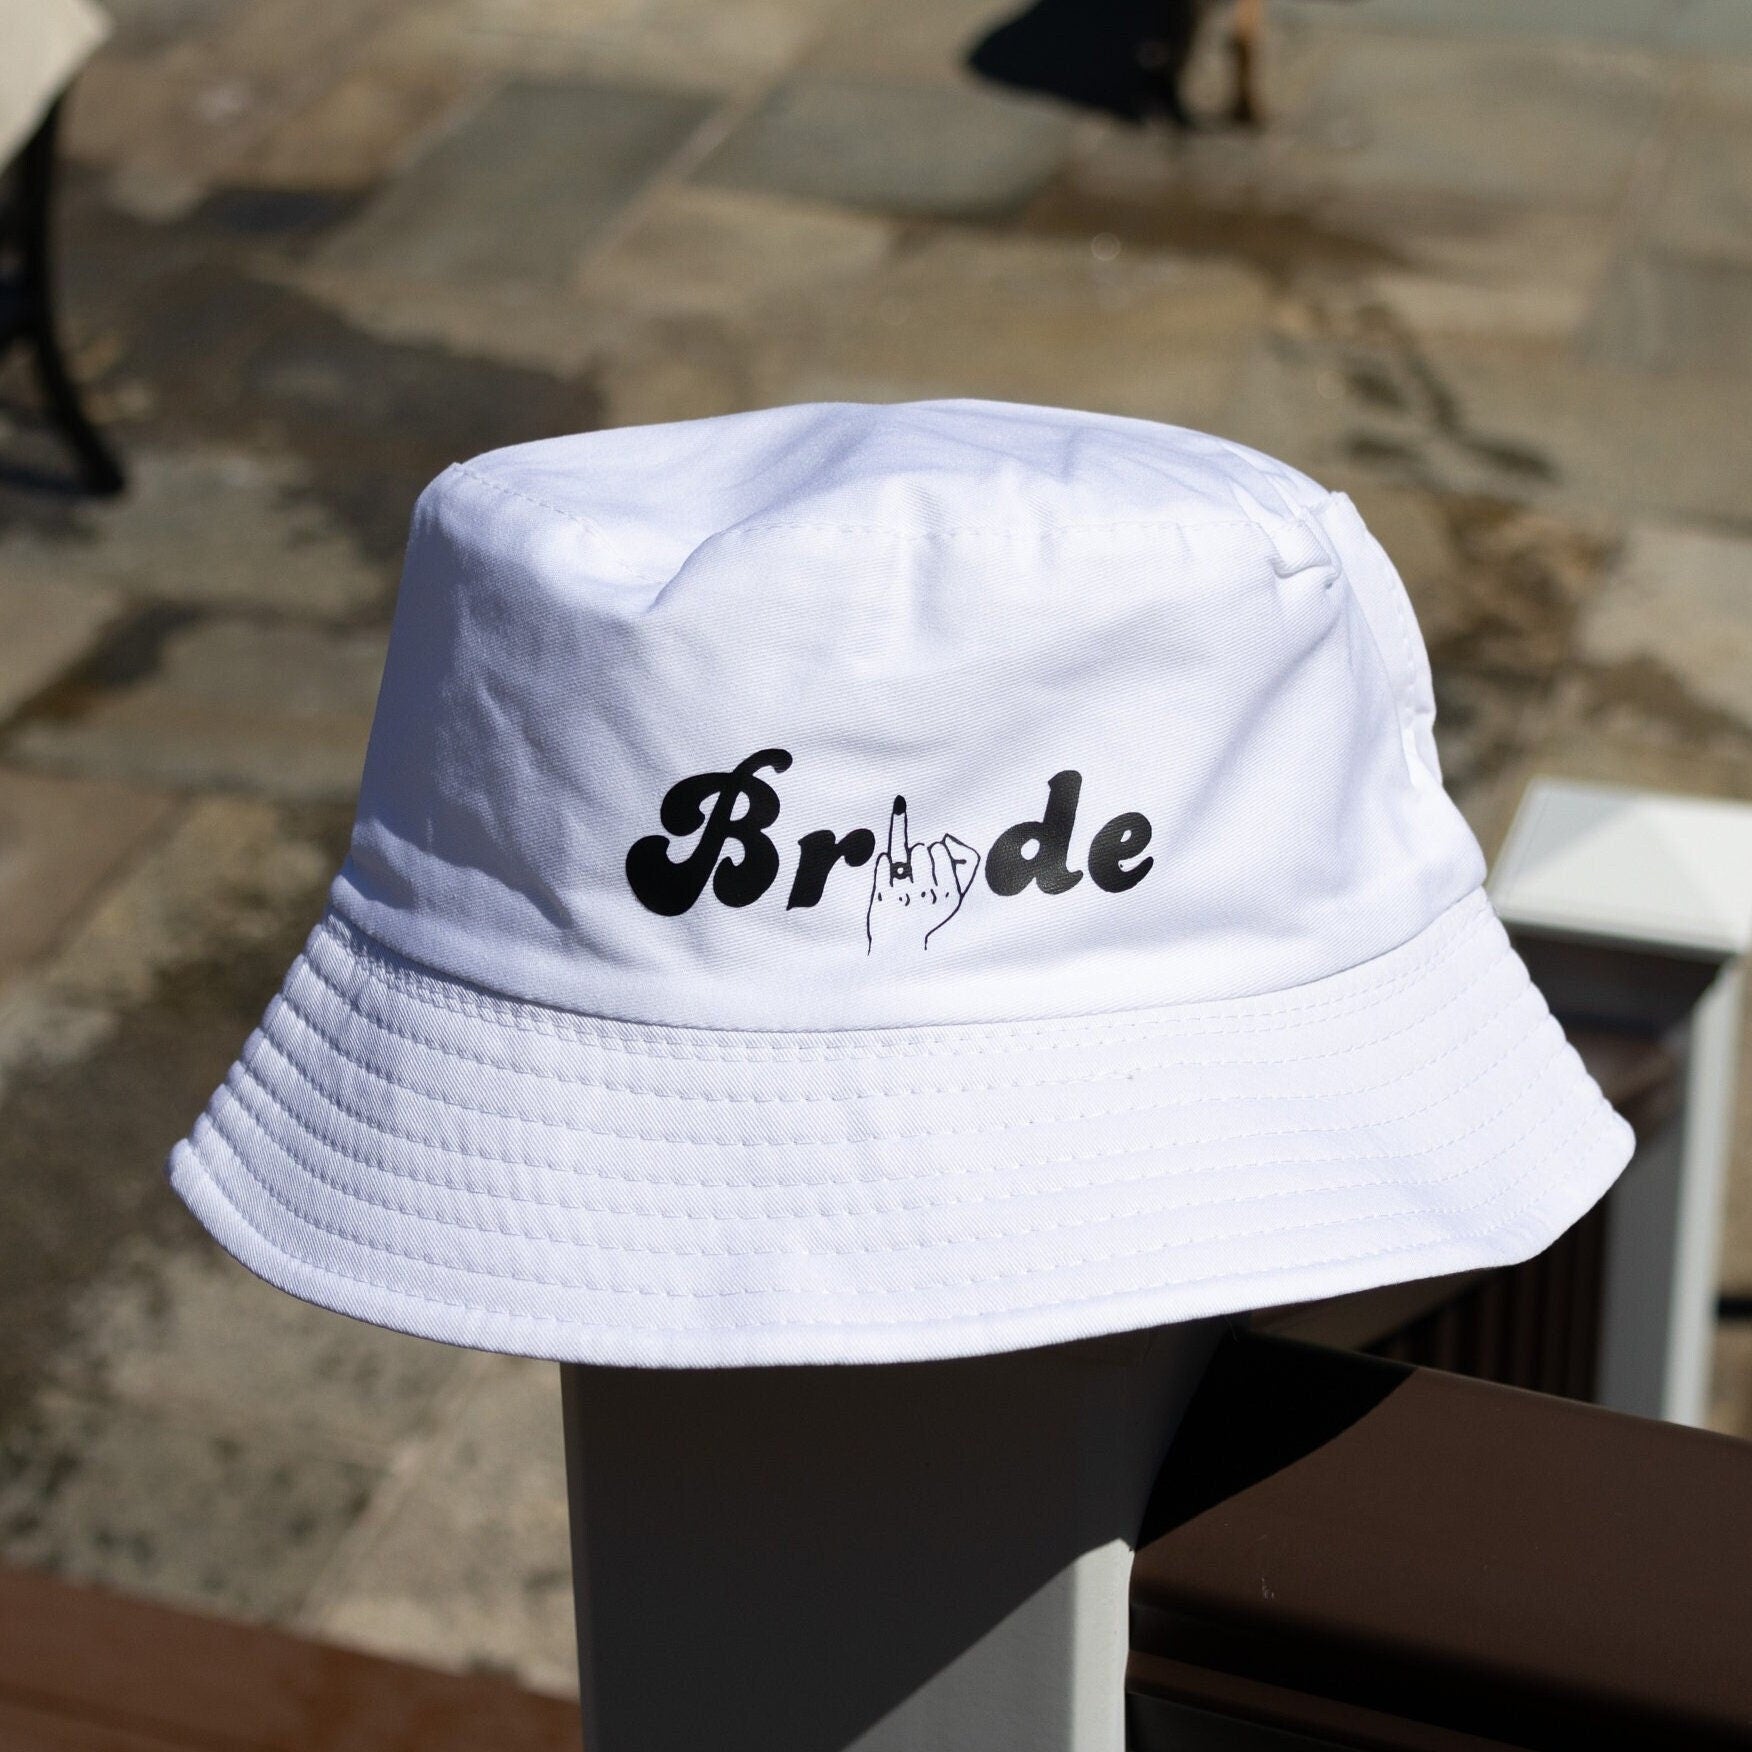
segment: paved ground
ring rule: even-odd
[[[957,70],[964,45],[1006,7],[983,0],[111,0],[120,28],[73,107],[68,276],[82,367],[133,461],[135,492],[109,508],[0,484],[0,1556],[453,1663],[501,1663],[544,1685],[569,1683],[569,1609],[553,1371],[405,1342],[288,1302],[219,1260],[157,1182],[156,1165],[223,1070],[310,921],[344,838],[406,515],[417,487],[453,457],[558,429],[709,413],[788,399],[966,393],[1089,405],[1213,428],[1278,452],[1356,495],[1410,580],[1437,664],[1445,755],[1465,808],[1492,843],[1532,768],[1752,798],[1752,7],[1739,0],[1282,0],[1268,75],[1270,131],[1172,142],[974,87]],[[1752,1293],[1752,1118],[1743,1124],[1727,1266],[1730,1289]],[[1752,1328],[1723,1335],[1719,1419],[1752,1433]],[[0,456],[47,463],[17,394],[0,406]]]

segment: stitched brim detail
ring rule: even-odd
[[[497,998],[408,965],[333,916],[320,925],[231,1075],[169,1165],[176,1190],[229,1252],[280,1288],[341,1312],[432,1339],[567,1361],[674,1367],[923,1360],[1016,1349],[1518,1261],[1540,1250],[1598,1199],[1628,1159],[1632,1141],[1565,1040],[1481,894],[1396,951],[1350,972],[1273,997],[1035,1022],[799,1035],[673,1029],[597,1020]]]

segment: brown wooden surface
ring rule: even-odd
[[[1195,1667],[1159,1656],[1133,1651],[1127,1664],[1128,1746],[1135,1752],[1183,1752],[1187,1744],[1184,1710],[1295,1736],[1319,1739],[1358,1752],[1513,1752],[1501,1741],[1435,1726],[1204,1667]]]
[[[1184,1422],[1133,1571],[1134,1653],[1174,1664],[1175,1683],[1208,1684],[1211,1709],[1232,1710],[1224,1690],[1246,1680],[1276,1702],[1310,1699],[1309,1732],[1341,1705],[1375,1726],[1395,1719],[1517,1746],[1752,1747],[1752,1444],[1442,1373],[1248,1334],[1225,1340]],[[1435,1744],[1375,1737],[1342,1744]]]
[[[271,1629],[242,1625],[132,1600],[26,1572],[0,1571],[0,1752],[579,1752],[578,1711],[568,1702],[529,1693],[500,1678],[445,1674],[293,1637]]]

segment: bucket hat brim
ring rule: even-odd
[[[228,1080],[169,1164],[175,1189],[232,1255],[282,1289],[341,1312],[428,1338],[533,1356],[597,1364],[680,1367],[914,1361],[1025,1348],[1520,1261],[1542,1249],[1597,1200],[1628,1159],[1633,1140],[1567,1043],[1480,891],[1399,948],[1339,975],[1275,995],[1031,1021],[816,1033],[729,1032],[596,1019],[511,1000],[408,963],[332,912],[318,927]]]

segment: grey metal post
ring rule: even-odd
[[[1669,1119],[1647,1137],[1609,1199],[1597,1399],[1613,1409],[1691,1424],[1702,1422],[1708,1404],[1723,1190],[1730,1147],[1744,959],[1752,943],[1752,807],[1743,804],[1545,780],[1529,786],[1491,881],[1492,897],[1557,1011],[1663,1038],[1682,1065],[1681,1100]]]
[[[563,1369],[585,1743],[594,1752],[1122,1752],[1129,1565],[1151,1485],[1218,1333],[1214,1322],[986,1358],[910,1365],[679,1371]]]

